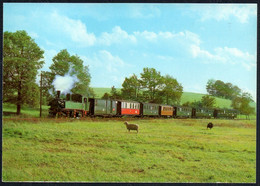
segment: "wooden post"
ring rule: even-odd
[[[41,71],[40,85],[40,118],[42,115],[42,73]]]

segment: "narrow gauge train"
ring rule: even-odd
[[[233,109],[218,109],[196,108],[186,107],[180,106],[176,106],[161,104],[148,103],[132,101],[122,100],[107,100],[103,99],[89,98],[82,96],[78,94],[67,94],[65,98],[60,96],[60,91],[57,91],[57,97],[50,102],[49,116],[52,117],[60,116],[73,117],[83,117],[88,116],[92,117],[96,116],[105,117],[120,117],[124,116],[145,117],[161,117],[184,118],[226,118],[233,119],[237,117],[238,111]]]

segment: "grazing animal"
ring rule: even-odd
[[[138,131],[139,125],[135,124],[128,124],[127,120],[126,122],[123,123],[125,124],[128,131],[130,132],[130,130],[136,130],[138,134]]]
[[[213,128],[213,123],[210,122],[209,124],[208,122],[207,129],[210,128],[210,129]]]

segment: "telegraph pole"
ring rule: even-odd
[[[41,72],[40,85],[40,118],[42,115],[42,70]]]

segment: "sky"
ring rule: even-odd
[[[14,32],[18,30],[24,30],[33,38],[40,48],[44,50],[44,58],[45,64],[41,70],[50,71],[49,67],[52,63],[52,58],[65,48],[72,55],[77,55],[84,61],[84,65],[88,66],[91,77],[91,87],[105,87],[109,88],[114,86],[120,89],[125,78],[135,74],[139,77],[145,67],[154,68],[163,75],[167,74],[176,79],[183,87],[184,92],[207,93],[206,86],[209,79],[221,80],[225,83],[229,82],[240,87],[243,91],[249,92],[256,101],[257,41],[257,4],[170,4],[166,3],[152,4],[127,3],[117,4],[79,3],[3,3],[3,31]]]

